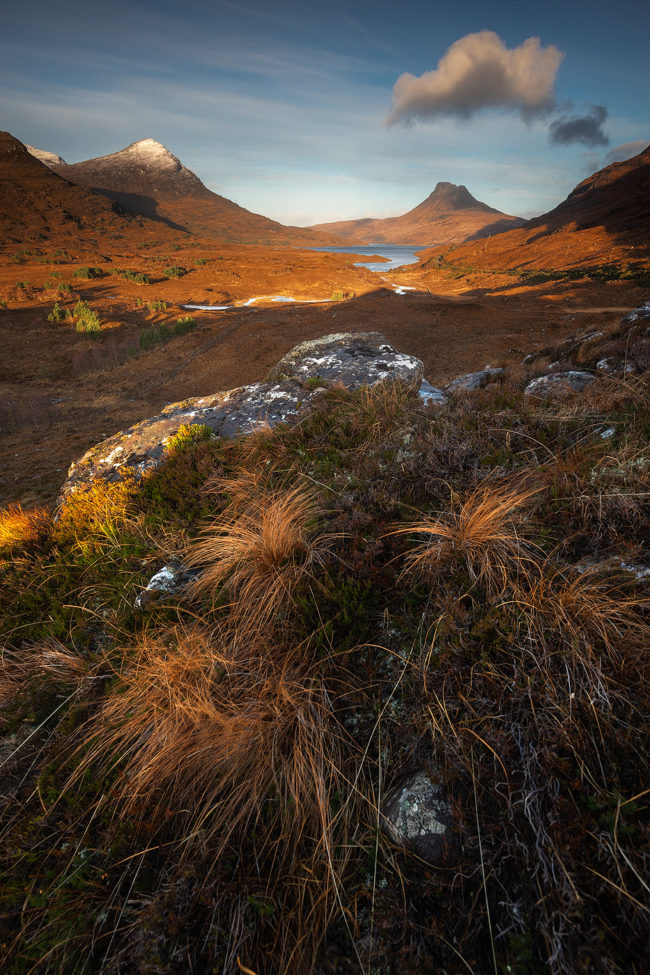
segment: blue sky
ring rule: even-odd
[[[583,177],[615,157],[650,143],[650,5],[643,1],[550,0],[540,5],[419,0],[317,3],[312,0],[183,0],[62,1],[22,0],[3,12],[0,40],[0,125],[25,142],[58,153],[71,162],[112,152],[146,136],[162,142],[213,189],[251,210],[295,224],[367,216],[388,216],[404,212],[424,199],[440,179],[465,184],[476,197],[509,213],[529,216],[552,208]]]

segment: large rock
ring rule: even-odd
[[[160,415],[144,420],[90,448],[81,459],[71,465],[60,495],[59,502],[99,478],[110,481],[120,480],[128,473],[140,477],[160,464],[170,440],[182,426],[205,425],[217,436],[230,437],[251,432],[262,425],[272,426],[295,419],[329,385],[337,381],[351,389],[397,378],[407,383],[417,392],[422,382],[423,366],[419,359],[395,351],[379,333],[348,333],[331,335],[299,345],[286,355],[265,381],[204,397],[193,398],[165,406]]]
[[[524,395],[531,395],[542,398],[562,396],[572,392],[582,392],[586,386],[594,381],[594,376],[589,373],[580,371],[568,371],[552,373],[535,378],[529,382],[524,391]]]
[[[470,391],[485,387],[486,385],[504,374],[504,369],[500,367],[487,367],[476,372],[465,374],[458,377],[449,382],[445,387],[448,391],[453,392],[464,390]]]
[[[432,864],[442,865],[454,859],[458,850],[458,843],[452,831],[453,821],[452,810],[444,789],[435,772],[421,771],[412,775],[388,796],[382,808],[384,830],[393,841],[415,853]]]
[[[417,391],[423,378],[423,366],[419,359],[396,351],[379,332],[366,333],[345,333],[333,334],[299,344],[282,358],[269,375],[270,380],[296,379],[302,381],[319,378],[338,382],[351,389],[364,385],[372,385],[390,379],[398,379],[406,382]]]

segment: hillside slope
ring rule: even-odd
[[[0,223],[1,233],[0,248],[11,248],[17,243],[46,241],[62,245],[96,242],[101,239],[124,237],[136,232],[142,240],[154,233],[160,238],[162,229],[151,221],[125,214],[113,203],[100,194],[73,184],[60,176],[29,152],[25,146],[8,132],[0,132]],[[171,236],[165,227],[163,236]]]

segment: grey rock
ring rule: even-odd
[[[650,324],[650,304],[646,303],[626,315],[620,322],[620,326],[646,324]]]
[[[152,576],[146,588],[135,598],[134,608],[141,611],[149,604],[166,595],[173,595],[181,592],[198,574],[198,570],[190,569],[179,563],[170,563],[159,570]]]
[[[458,842],[452,831],[453,822],[452,809],[443,787],[434,772],[421,771],[412,775],[388,796],[382,807],[382,828],[394,842],[412,851],[432,864],[440,865],[454,861],[458,851]]]
[[[423,365],[417,358],[396,351],[379,332],[366,333],[338,333],[301,343],[284,356],[267,377],[269,381],[292,379],[304,382],[319,378],[339,382],[351,389],[364,385],[371,385],[391,379],[398,379],[406,382],[415,390],[419,389],[423,376]]]
[[[541,376],[530,381],[524,391],[524,395],[533,395],[541,398],[561,396],[571,392],[580,392],[595,379],[592,374],[580,371],[567,371]]]
[[[264,425],[274,426],[281,422],[294,421],[324,390],[308,385],[309,380],[322,379],[325,387],[335,382],[353,388],[397,378],[410,384],[414,391],[421,387],[423,367],[419,359],[395,351],[379,333],[341,333],[302,343],[284,357],[265,382],[257,383],[204,397],[196,397],[166,406],[159,415],[144,420],[92,447],[70,467],[59,497],[60,504],[72,493],[89,485],[98,477],[108,481],[117,481],[130,474],[138,478],[157,467],[163,458],[170,440],[182,426],[204,425],[217,436],[228,437],[249,433]]]
[[[601,372],[614,376],[630,374],[635,372],[635,366],[630,362],[623,362],[612,357],[606,357],[596,362],[596,369]]]
[[[476,372],[465,374],[458,377],[449,382],[445,387],[448,391],[453,392],[464,390],[473,390],[484,387],[493,380],[504,374],[504,369],[499,367],[487,367]]]
[[[447,401],[447,396],[443,390],[430,384],[426,379],[423,379],[420,385],[418,392],[419,397],[427,404],[431,403],[443,405]]]

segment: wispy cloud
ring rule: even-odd
[[[554,83],[557,71],[564,56],[554,45],[543,48],[538,37],[531,37],[510,50],[495,32],[486,30],[464,36],[454,43],[440,60],[436,69],[417,77],[409,73],[402,74],[395,84],[393,92],[393,107],[388,117],[388,124],[432,119],[445,114],[466,120],[485,108],[504,108],[517,110],[526,120],[546,112],[555,104]]]
[[[608,151],[605,156],[605,164],[610,164],[615,162],[624,161],[640,153],[650,145],[650,138],[649,139],[629,141],[621,144]]]

